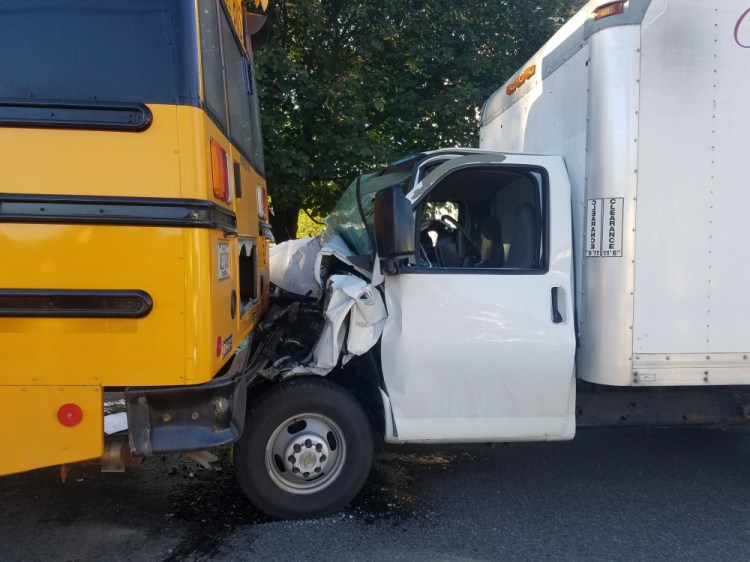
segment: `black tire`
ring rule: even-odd
[[[244,431],[234,450],[234,463],[238,481],[250,501],[263,512],[282,519],[293,519],[322,516],[341,509],[357,495],[368,477],[373,461],[373,440],[370,425],[363,409],[354,397],[342,387],[328,381],[310,376],[278,384],[249,405]]]

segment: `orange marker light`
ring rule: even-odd
[[[61,406],[58,411],[57,416],[59,422],[66,427],[73,427],[77,425],[82,421],[83,413],[80,407],[75,404],[69,403]]]
[[[229,177],[230,179],[229,162],[229,158],[227,153],[215,140],[211,139],[210,143],[211,157],[211,164],[213,193],[216,198],[226,202],[230,202]]]
[[[623,14],[625,1],[619,1],[617,2],[613,2],[599,7],[594,10],[594,20],[597,21],[601,19],[609,16]]]
[[[506,87],[506,95],[511,95],[519,88],[528,80],[534,76],[536,71],[536,65],[530,65],[511,83]]]

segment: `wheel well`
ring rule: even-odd
[[[324,378],[329,381],[337,384],[351,393],[363,407],[373,430],[382,436],[385,430],[384,423],[384,409],[380,389],[382,378],[382,374],[373,354],[379,345],[373,350],[362,356],[355,356],[345,365],[338,367]],[[278,383],[261,378],[251,384],[248,390],[248,403],[257,400]],[[300,377],[314,376],[316,375],[300,375]]]
[[[353,394],[364,408],[372,427],[378,434],[383,435],[385,430],[384,423],[384,411],[381,393],[382,375],[374,354],[379,352],[379,346],[362,356],[355,356],[345,365],[339,367],[325,378],[339,384]]]

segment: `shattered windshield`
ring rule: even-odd
[[[360,189],[375,173],[361,175],[349,185],[331,213],[326,219],[326,238],[330,238],[337,234],[343,238],[349,247],[359,255],[374,254],[374,250],[357,202],[357,182],[360,181]]]
[[[358,255],[374,257],[375,253],[374,242],[374,197],[379,191],[395,185],[400,185],[405,194],[409,190],[413,173],[417,164],[424,158],[423,153],[408,157],[375,172],[361,175],[349,185],[331,213],[326,219],[326,228],[325,237],[329,239],[335,235],[341,236],[349,247]]]

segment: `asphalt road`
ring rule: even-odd
[[[389,447],[380,452],[368,484],[352,506],[325,519],[290,522],[268,520],[251,507],[235,484],[227,454],[209,471],[182,457],[156,458],[123,474],[102,474],[94,467],[75,467],[64,485],[54,468],[0,479],[0,561],[61,560],[462,560],[745,560],[750,558],[750,433],[746,431],[675,430],[654,432],[594,430],[580,432],[573,442],[481,446]]]

